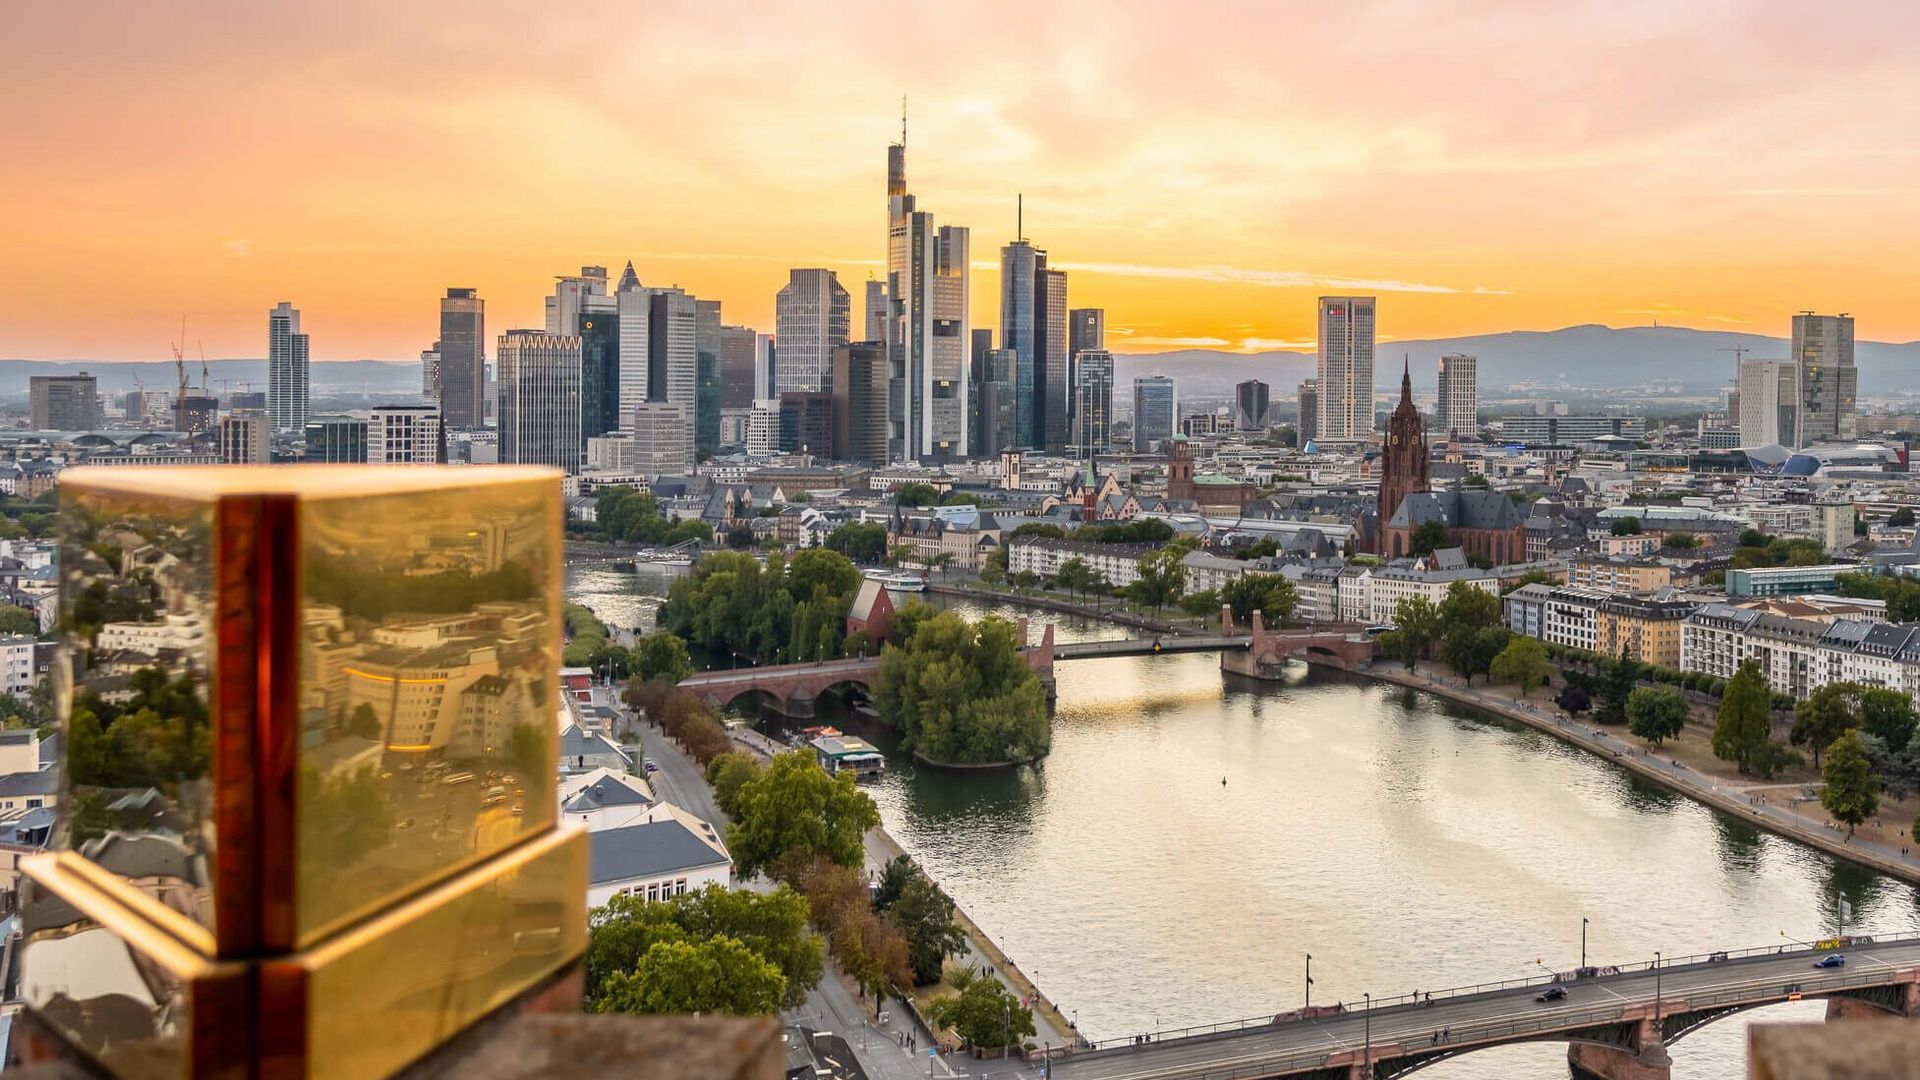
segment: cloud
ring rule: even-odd
[[[225,241],[222,245],[223,250],[229,255],[238,258],[244,258],[251,255],[251,238],[241,237]]]
[[[1146,345],[1181,348],[1217,348],[1233,345],[1229,340],[1216,337],[1177,337],[1137,336],[1129,339],[1128,345]]]
[[[1240,340],[1239,348],[1248,351],[1279,350],[1317,350],[1318,344],[1317,339],[1302,339],[1298,340],[1252,337],[1246,337]]]
[[[1465,292],[1505,294],[1505,290],[1465,289],[1444,285],[1371,278],[1355,278],[1291,270],[1269,270],[1222,266],[1175,267],[1120,263],[1092,263],[1061,261],[1052,265],[1071,271],[1118,276],[1164,278],[1281,288],[1317,287],[1368,292],[1399,292],[1445,294],[1456,294]]]

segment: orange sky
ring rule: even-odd
[[[316,358],[410,358],[432,341],[443,287],[476,285],[489,303],[489,331],[537,323],[550,277],[595,261],[724,300],[727,321],[767,328],[788,266],[832,266],[856,297],[884,254],[884,163],[902,92],[911,100],[909,179],[925,210],[972,229],[975,263],[995,264],[1024,191],[1028,236],[1070,269],[1073,306],[1106,306],[1117,349],[1203,343],[1235,348],[1310,346],[1316,294],[1379,292],[1382,336],[1409,338],[1598,322],[1678,324],[1781,335],[1795,309],[1855,312],[1863,340],[1920,339],[1920,9],[1897,3],[1848,5],[1843,15],[1806,3],[1311,3],[613,4],[194,2],[10,6],[8,63],[0,66],[0,358],[161,359],[183,316],[210,356],[262,356],[268,308],[283,298],[302,308]],[[998,327],[997,272],[975,273],[973,325]]]

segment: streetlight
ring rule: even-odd
[[[1590,920],[1586,917],[1582,917],[1581,944],[1581,959],[1580,966],[1583,970],[1587,965],[1587,927]]]
[[[1365,1031],[1363,1047],[1363,1059],[1361,1073],[1362,1080],[1370,1080],[1372,1072],[1371,1067],[1371,1041],[1370,1037],[1371,1019],[1371,993],[1362,993],[1365,1001]]]
[[[1305,953],[1305,1007],[1310,1009],[1311,989],[1313,982],[1311,975],[1311,962],[1313,958],[1310,953]]]
[[[1654,1019],[1656,1027],[1656,1035],[1659,1035],[1658,1029],[1661,1022],[1662,1001],[1661,980],[1662,956],[1660,951],[1655,951],[1656,996]]]

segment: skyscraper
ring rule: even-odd
[[[366,461],[375,464],[433,464],[446,462],[445,441],[440,410],[436,406],[384,405],[372,408],[366,435]]]
[[[1104,309],[1090,308],[1070,309],[1068,316],[1068,355],[1077,358],[1082,351],[1092,349],[1104,349]]]
[[[1800,398],[1796,365],[1789,361],[1756,360],[1741,362],[1738,368],[1736,386],[1737,409],[1734,417],[1742,446],[1753,447],[1775,444],[1786,446],[1800,446],[1797,429]]]
[[[1151,452],[1174,435],[1177,415],[1177,398],[1174,380],[1165,376],[1146,376],[1135,378],[1133,384],[1134,409],[1132,434],[1133,448],[1136,452]]]
[[[309,414],[309,338],[300,328],[300,312],[287,302],[280,302],[269,315],[269,370],[268,411],[271,429],[276,432],[289,431],[304,434]]]
[[[719,447],[721,396],[719,369],[721,346],[722,309],[720,301],[695,299],[695,346],[696,350],[694,416],[696,449],[714,453]]]
[[[834,409],[834,395],[827,392],[791,391],[781,395],[777,402],[768,402],[774,407],[777,449],[786,452],[807,452],[823,458],[832,456],[834,441],[833,423]]]
[[[865,282],[864,303],[864,331],[862,340],[880,342],[887,341],[888,312],[886,282],[870,278]]]
[[[652,329],[653,293],[641,284],[629,259],[615,290],[614,297],[619,327],[620,353],[627,361],[621,365],[619,384],[619,431],[630,432],[635,408],[649,400],[652,365]]]
[[[1265,426],[1269,403],[1269,385],[1259,380],[1245,380],[1236,385],[1236,409],[1235,416],[1236,426],[1243,431],[1257,430]]]
[[[832,352],[832,457],[838,460],[883,464],[888,460],[889,449],[888,398],[888,350],[882,343],[865,342],[842,345]]]
[[[993,331],[989,328],[973,328],[970,332],[968,389],[970,406],[968,455],[975,458],[990,456],[992,452],[987,449],[987,412],[984,397],[988,380],[987,356],[993,349]]]
[[[581,408],[580,431],[583,450],[586,438],[601,436],[621,429],[619,380],[621,364],[617,303],[613,297],[598,295],[588,299],[594,306],[585,307],[576,314],[577,334],[581,344]]]
[[[1103,348],[1087,348],[1075,353],[1075,379],[1071,442],[1072,453],[1089,458],[1108,449],[1111,437],[1111,419],[1114,375],[1114,362],[1112,354]]]
[[[1018,360],[1016,352],[1009,349],[991,349],[985,354],[980,415],[983,428],[981,457],[992,458],[1018,446],[1015,377]]]
[[[449,288],[440,303],[440,331],[436,348],[440,355],[437,398],[442,408],[442,421],[448,429],[465,430],[484,428],[486,423],[486,382],[484,302],[473,288]]]
[[[969,230],[944,225],[935,230],[933,214],[916,211],[914,197],[906,190],[904,141],[888,148],[889,231],[887,288],[889,317],[887,326],[889,453],[896,460],[947,460],[966,453],[968,414]],[[786,343],[781,342],[782,368]]]
[[[581,338],[532,330],[509,330],[497,339],[499,459],[502,463],[548,465],[576,474],[581,468],[584,446],[581,436]]]
[[[37,430],[50,431],[87,431],[99,426],[100,418],[96,377],[83,372],[76,375],[29,376],[31,425]]]
[[[1040,370],[1044,372],[1043,385],[1044,410],[1041,445],[1050,453],[1064,453],[1070,434],[1070,365],[1069,338],[1067,330],[1067,275],[1065,271],[1046,267],[1042,253],[1037,283],[1036,320],[1041,348]]]
[[[1015,445],[1024,448],[1038,447],[1044,444],[1044,405],[1042,401],[1044,378],[1041,368],[1042,337],[1037,324],[1037,304],[1039,272],[1044,265],[1044,254],[1023,239],[1002,247],[1001,276],[1001,347],[1014,353]]]
[[[422,382],[422,399],[427,402],[438,403],[442,378],[442,357],[436,341],[434,348],[422,351],[420,355]]]
[[[689,472],[694,460],[688,435],[692,426],[687,407],[678,404],[665,402],[642,402],[634,411],[632,437],[634,466],[647,473],[675,475]]]
[[[582,266],[579,275],[565,275],[556,277],[555,293],[544,300],[546,332],[567,337],[575,332],[581,312],[589,308],[588,297],[607,297],[607,269],[600,266]]]
[[[1478,433],[1477,357],[1463,354],[1447,354],[1438,359],[1438,395],[1436,411],[1436,428],[1443,437],[1450,439],[1473,439]]]
[[[721,329],[721,347],[719,371],[721,386],[721,403],[723,408],[751,407],[760,395],[756,395],[757,332],[749,327],[723,325]]]
[[[697,301],[695,297],[677,288],[647,290],[649,308],[646,321],[647,361],[648,372],[646,383],[647,401],[679,405],[688,429],[683,433],[686,459],[691,462],[694,456],[698,379]],[[651,421],[657,429],[664,423],[664,414],[658,414]]]
[[[1374,430],[1374,388],[1375,298],[1370,296],[1328,296],[1319,298],[1318,413],[1315,438],[1324,441],[1354,441],[1369,438]]]
[[[1805,311],[1792,317],[1792,360],[1797,364],[1799,378],[1797,447],[1852,436],[1858,374],[1854,359],[1854,319],[1846,314],[1827,316]]]
[[[775,393],[830,390],[832,350],[850,341],[850,298],[832,270],[809,268],[790,270],[789,281],[776,295],[776,339],[780,344],[780,361]]]
[[[1319,413],[1318,406],[1318,379],[1309,378],[1301,382],[1297,389],[1296,445],[1304,449],[1308,441],[1317,439]]]

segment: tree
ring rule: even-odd
[[[734,814],[740,789],[759,774],[760,767],[755,759],[743,751],[732,751],[718,755],[707,763],[706,778],[711,788],[716,806],[730,817]]]
[[[964,1040],[975,1047],[996,1048],[1017,1045],[1020,1040],[1035,1033],[1031,1014],[1027,1007],[1000,982],[992,978],[979,978],[974,980],[958,995],[936,999],[929,1007],[935,1023],[951,1028]]]
[[[1249,625],[1254,611],[1261,612],[1264,625],[1270,628],[1283,626],[1290,620],[1297,605],[1297,595],[1292,583],[1278,574],[1260,573],[1245,573],[1228,581],[1219,591],[1220,601],[1231,607],[1236,624]]]
[[[676,635],[665,631],[657,631],[639,638],[628,652],[628,666],[632,677],[643,681],[680,682],[692,674],[692,666],[686,643]]]
[[[1751,771],[1754,756],[1758,748],[1768,743],[1770,733],[1771,692],[1757,665],[1750,661],[1742,664],[1723,692],[1711,748],[1717,758],[1738,763],[1741,772]]]
[[[1414,529],[1410,538],[1410,553],[1417,556],[1429,554],[1435,550],[1454,546],[1452,536],[1444,522],[1437,519],[1429,519]]]
[[[1845,682],[1826,685],[1815,691],[1795,707],[1788,740],[1792,745],[1809,747],[1816,768],[1820,767],[1822,750],[1859,724],[1857,710],[1861,686]]]
[[[652,1014],[719,1013],[733,1015],[757,1015],[777,1013],[786,991],[786,981],[777,967],[734,938],[722,935],[699,942],[665,941],[653,944],[630,971],[614,971],[593,1003],[601,1013]]]
[[[1627,702],[1637,683],[1642,665],[1630,656],[1624,646],[1618,658],[1606,664],[1600,679],[1594,715],[1597,722],[1616,724],[1628,722]]]
[[[909,482],[896,488],[893,494],[897,505],[903,508],[922,508],[936,505],[939,501],[939,493],[933,485],[920,482]]]
[[[736,940],[773,965],[785,981],[785,1005],[799,1004],[824,974],[823,941],[808,929],[808,900],[784,884],[768,892],[729,889],[714,884],[668,901],[648,901],[641,897],[619,896],[589,913],[589,937],[586,961],[588,998],[600,999],[614,973],[631,971],[656,943],[675,941],[699,942],[723,936]]]
[[[1611,534],[1616,536],[1637,535],[1643,531],[1641,519],[1634,516],[1625,516],[1614,519],[1611,528]]]
[[[370,703],[362,702],[352,712],[345,727],[345,732],[370,740],[379,740],[382,736],[382,727],[378,716]]]
[[[1658,747],[1667,739],[1677,737],[1684,729],[1689,707],[1686,698],[1680,690],[1670,686],[1644,686],[1635,688],[1629,696],[1626,707],[1627,722],[1631,733]]]
[[[885,559],[887,530],[880,523],[852,522],[839,526],[829,533],[825,542],[827,547],[846,556],[854,562],[863,565],[876,565]]]
[[[1518,685],[1524,697],[1534,687],[1548,684],[1554,669],[1547,657],[1545,647],[1537,638],[1515,636],[1489,666],[1489,677],[1493,681]]]
[[[945,506],[965,505],[974,506],[982,506],[982,501],[978,495],[965,492],[950,492],[940,499],[940,505]]]
[[[1139,560],[1136,580],[1130,587],[1130,593],[1137,602],[1153,607],[1156,613],[1183,595],[1188,574],[1184,564],[1185,550],[1172,546],[1165,546],[1146,553]]]
[[[972,623],[957,612],[943,611],[900,618],[895,622],[900,644],[884,647],[873,686],[876,708],[901,734],[901,747],[930,760],[952,763],[982,763],[1029,760],[1045,753],[1051,742],[1044,687],[1020,655],[1014,624],[992,616]],[[909,605],[905,612],[918,612],[925,605]]]
[[[1553,700],[1555,705],[1571,716],[1576,716],[1589,710],[1591,706],[1591,697],[1585,689],[1572,685],[1565,685]]]
[[[1439,615],[1445,633],[1457,629],[1479,629],[1499,625],[1502,619],[1501,602],[1495,594],[1461,581],[1455,581],[1449,588],[1439,607]]]
[[[1880,738],[1892,752],[1903,752],[1911,743],[1919,720],[1912,699],[1900,691],[1882,688],[1864,688],[1860,696],[1859,719],[1861,732]]]
[[[1220,592],[1209,589],[1186,595],[1179,602],[1181,609],[1187,614],[1196,618],[1206,619],[1215,616],[1223,606]]]
[[[1905,528],[1914,526],[1916,520],[1915,511],[1909,507],[1899,507],[1889,516],[1887,524],[1891,527],[1898,528]]]
[[[1835,819],[1848,824],[1850,836],[1854,827],[1871,818],[1878,812],[1881,783],[1879,777],[1873,771],[1857,731],[1850,730],[1833,741],[1827,749],[1827,759],[1823,774],[1824,782],[1820,797],[1821,804]]]
[[[1470,683],[1474,675],[1490,675],[1492,663],[1505,649],[1513,635],[1506,627],[1497,625],[1476,627],[1460,625],[1452,628],[1442,642],[1440,654],[1443,661]]]
[[[9,635],[38,635],[40,631],[39,621],[33,612],[21,607],[8,605],[0,608],[0,634]]]
[[[1396,604],[1394,616],[1395,631],[1388,635],[1383,635],[1383,642],[1391,636],[1393,654],[1404,661],[1410,670],[1418,658],[1425,654],[1433,641],[1438,637],[1441,627],[1438,607],[1424,597],[1403,597]]]
[[[736,795],[734,820],[728,831],[728,841],[739,875],[750,878],[771,866],[778,859],[792,850],[815,851],[844,866],[857,866],[862,858],[864,832],[880,824],[877,808],[870,796],[856,787],[851,772],[829,778],[810,751],[802,749],[777,755],[761,773],[741,785]]]
[[[901,894],[908,883],[920,877],[920,872],[909,856],[902,854],[894,857],[884,864],[878,877],[873,895],[873,905],[877,910],[886,911]]]
[[[1502,588],[1503,595],[1532,584],[1555,584],[1556,580],[1552,574],[1544,570],[1534,569],[1526,572],[1518,578],[1510,581]]]
[[[954,917],[955,903],[925,876],[917,874],[906,882],[887,910],[888,918],[905,938],[916,984],[929,985],[939,981],[946,957],[964,952],[967,939]]]
[[[1676,550],[1690,550],[1700,547],[1700,541],[1693,533],[1684,531],[1676,531],[1665,535],[1662,542],[1664,548]]]
[[[1064,561],[1054,575],[1055,586],[1066,589],[1070,595],[1085,591],[1091,584],[1095,574],[1091,567],[1085,560],[1075,556]]]

